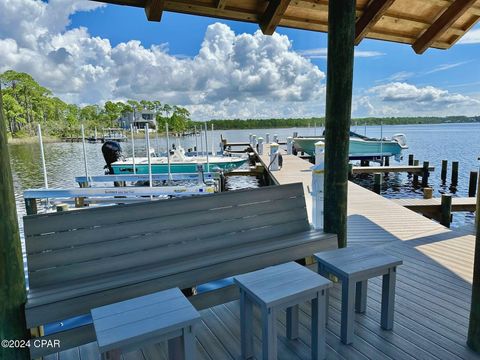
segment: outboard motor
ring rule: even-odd
[[[105,174],[113,174],[113,170],[111,166],[111,164],[121,159],[122,155],[122,151],[121,147],[119,143],[114,141],[106,141],[102,146],[102,151],[106,164],[103,169],[107,169]]]

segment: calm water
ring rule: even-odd
[[[430,186],[433,187],[435,196],[451,192],[456,196],[467,196],[470,170],[478,170],[478,158],[480,154],[480,124],[445,124],[435,125],[384,126],[382,130],[378,126],[360,127],[351,129],[367,136],[378,137],[383,130],[383,136],[391,136],[397,133],[405,133],[410,148],[404,152],[404,158],[400,163],[407,164],[408,154],[414,154],[416,159],[428,161],[437,169],[430,177]],[[75,176],[85,176],[82,143],[45,143],[45,153],[49,187],[76,187]],[[20,228],[22,224],[21,217],[26,214],[22,194],[25,189],[44,187],[38,143],[27,145],[10,145],[10,151]],[[215,131],[214,136],[215,147],[217,150],[221,134],[230,141],[247,141],[250,133],[265,137],[265,133],[277,134],[282,141],[296,131],[301,135],[319,135],[323,129],[299,128],[293,129]],[[391,174],[385,178],[381,194],[389,198],[412,197],[422,197],[422,190],[413,186],[412,179],[405,174]],[[103,175],[104,161],[101,152],[101,144],[86,144],[88,169],[89,175]],[[449,189],[450,181],[442,185],[440,178],[440,167],[442,159],[447,159],[449,163],[448,178],[451,174],[451,161],[459,161],[459,182],[456,189]],[[241,188],[258,187],[259,183],[255,177],[236,176],[228,179],[227,188],[231,190]],[[88,315],[45,326],[46,333],[91,322]],[[453,227],[473,222],[475,216],[471,213],[455,213]],[[373,188],[373,180],[371,176],[355,176],[354,181],[368,188]],[[193,137],[170,140],[186,148],[192,148],[196,143]],[[153,137],[151,145],[161,152],[165,151],[166,139]],[[135,140],[136,156],[145,156],[145,140]],[[201,289],[206,290],[231,283],[229,279],[204,285]],[[126,155],[131,156],[131,143],[123,143],[122,147]],[[391,165],[396,164],[392,159]]]
[[[410,148],[404,151],[404,158],[400,163],[407,164],[408,154],[414,154],[416,159],[428,161],[437,169],[430,177],[430,185],[434,190],[434,197],[444,193],[452,193],[456,196],[467,196],[470,170],[478,170],[478,158],[480,154],[480,124],[443,124],[439,125],[409,125],[383,126],[383,136],[389,136],[399,133],[405,133]],[[45,143],[45,152],[49,187],[77,187],[73,177],[85,175],[82,147],[82,143]],[[23,189],[43,187],[43,178],[38,144],[28,144],[26,145],[10,145],[10,152],[15,184],[15,189],[19,218],[26,213],[22,196]],[[276,133],[282,141],[296,131],[301,135],[311,135],[320,134],[323,129],[313,128],[240,130],[215,131],[214,136],[215,149],[217,149],[221,134],[230,141],[247,141],[249,133],[264,137],[268,131],[272,137]],[[422,197],[422,190],[413,186],[412,179],[405,174],[391,174],[385,178],[381,194],[389,198],[412,197]],[[86,144],[88,170],[90,175],[100,175],[104,173],[104,162],[101,152],[101,144]],[[258,182],[255,178],[245,177],[231,177],[227,185],[229,189],[234,189],[259,186]],[[459,161],[459,182],[456,189],[450,189],[451,161]],[[381,126],[355,127],[351,129],[367,136],[380,137]],[[453,226],[473,222],[474,218],[472,214],[455,213]],[[447,159],[449,163],[447,184],[442,184],[440,178],[440,167],[442,159]],[[171,142],[179,143],[185,148],[192,148],[196,142],[194,137],[171,139]],[[371,176],[356,176],[354,181],[368,188],[373,188],[373,180]],[[166,139],[153,137],[150,145],[160,151],[165,151]],[[145,155],[145,140],[136,139],[135,144],[137,155]],[[131,154],[131,143],[122,143],[122,148],[127,155]],[[211,149],[211,138],[209,134],[209,149]],[[201,141],[197,138],[199,148]],[[396,163],[392,158],[391,165]]]

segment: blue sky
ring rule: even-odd
[[[97,103],[111,99],[117,100],[152,97],[186,106],[197,119],[220,117],[323,116],[326,66],[325,49],[327,45],[327,34],[292,29],[278,28],[277,33],[282,36],[265,37],[258,33],[258,25],[164,12],[161,23],[147,22],[143,9],[110,5],[106,6],[83,0],[52,0],[47,3],[36,0],[18,0],[18,6],[26,7],[23,14],[13,12],[12,3],[7,0],[0,0],[0,11],[11,12],[12,19],[0,21],[0,39],[8,53],[0,61],[0,71],[10,67],[20,71],[30,70],[39,81],[66,100],[82,104]],[[480,115],[480,26],[477,25],[469,36],[469,44],[458,44],[448,50],[429,49],[423,56],[416,55],[410,46],[366,39],[356,48],[353,116],[454,115]],[[45,59],[42,66],[30,64],[27,60],[34,52]],[[275,89],[274,77],[283,90]],[[49,75],[45,71],[50,65],[54,68]],[[21,29],[10,28],[14,23]],[[268,71],[261,73],[266,66]]]

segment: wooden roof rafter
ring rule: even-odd
[[[355,38],[355,45],[359,44],[371,29],[386,12],[388,10],[395,0],[372,0],[369,4],[367,8],[363,13],[361,17],[356,21]]]
[[[148,20],[150,21],[154,21],[158,22],[162,20],[161,19],[165,4],[165,0],[147,0],[145,4],[145,12]]]
[[[291,0],[270,0],[264,14],[263,15],[260,23],[260,27],[264,35],[272,35],[275,31],[287,9],[290,4]]]
[[[417,54],[422,54],[442,35],[471,7],[475,4],[476,0],[455,0],[435,21],[415,42],[412,46],[414,50]]]
[[[444,13],[458,1],[469,1],[471,5],[458,13],[453,20],[444,23],[444,28],[429,42],[428,47],[443,49],[448,49],[460,39],[473,26],[480,20],[480,0],[356,0],[357,31],[356,44],[365,38],[404,43],[412,45],[420,40],[439,19]],[[163,11],[210,17],[258,24],[265,34],[272,34],[278,26],[322,32],[328,32],[328,0],[92,0],[115,4],[144,8],[149,18],[158,21]],[[148,9],[156,9],[156,17],[153,11]],[[155,4],[164,4],[160,8]]]

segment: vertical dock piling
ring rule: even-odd
[[[374,190],[376,193],[380,193],[383,180],[382,175],[381,173],[374,173]]]
[[[468,196],[471,197],[475,197],[476,193],[478,174],[479,173],[475,171],[471,171],[470,173],[469,184],[469,189]]]
[[[442,160],[441,167],[441,179],[443,183],[445,183],[447,178],[447,174],[448,162],[447,160]]]
[[[469,325],[467,341],[467,345],[473,350],[480,353],[480,176],[477,180],[477,190],[476,213],[476,218],[475,222],[476,226],[476,235],[474,261],[473,278],[472,288],[471,305],[469,321]]]
[[[345,0],[341,1],[328,1],[328,43],[327,70],[326,112],[325,127],[325,173],[324,232],[337,234],[339,247],[347,247],[347,210],[349,145],[351,117],[354,53],[355,22],[356,14],[356,0]]]
[[[416,173],[414,173],[413,178],[413,182],[414,186],[417,186],[418,184],[418,174]],[[419,160],[414,160],[413,164],[414,166],[418,166],[419,164]]]
[[[7,139],[7,132],[3,112],[3,102],[0,88],[0,185],[0,230],[0,340],[11,339],[28,339],[24,311],[24,307],[26,300],[25,278],[19,230],[17,220],[17,215]],[[23,348],[16,348],[0,347],[0,359],[30,359],[28,347]]]
[[[459,162],[457,161],[453,161],[452,164],[452,169],[451,182],[451,186],[457,186],[458,184],[458,180]]]
[[[408,157],[408,164],[409,166],[413,166],[414,164],[414,156],[413,154],[409,154]]]
[[[449,228],[450,228],[451,218],[452,197],[450,194],[442,194],[441,201],[441,214],[440,223],[445,226]]]
[[[426,187],[428,186],[429,170],[429,163],[428,161],[424,161],[423,163],[422,180],[422,187]]]

